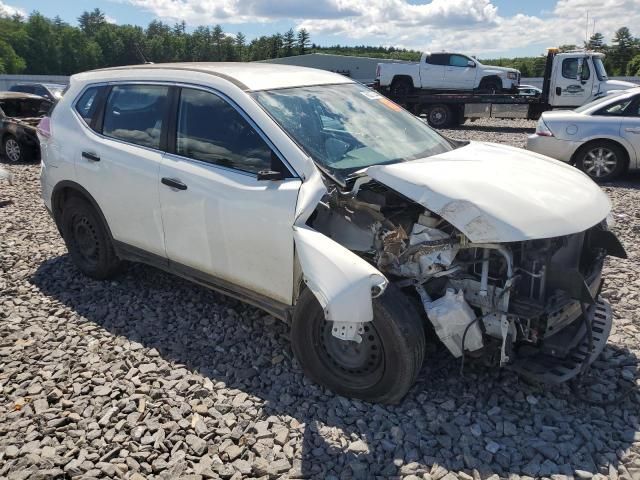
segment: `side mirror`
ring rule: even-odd
[[[468,67],[475,68],[476,66],[475,62],[474,62],[470,60],[469,60],[467,64]]]
[[[276,181],[284,179],[284,176],[282,172],[271,170],[262,170],[257,173],[257,181]]]

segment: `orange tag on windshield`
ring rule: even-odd
[[[397,111],[401,111],[401,107],[392,101],[385,97],[381,97],[379,100],[380,102],[392,110]]]

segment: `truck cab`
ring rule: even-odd
[[[552,71],[550,77],[550,83],[548,103],[552,108],[577,108],[597,98],[615,91],[636,87],[633,83],[616,80],[609,80],[603,61],[605,55],[601,53],[588,51],[574,51],[576,52],[557,53],[553,58]]]

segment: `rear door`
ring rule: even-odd
[[[159,186],[158,170],[163,156],[163,133],[167,123],[169,86],[154,84],[118,84],[98,91],[86,90],[75,104],[75,109],[81,122],[91,123],[77,133],[77,145],[75,162],[78,181],[94,198],[103,212],[115,240],[165,258],[164,240],[158,192]],[[91,111],[100,103],[99,110],[91,117]]]
[[[437,53],[427,55],[424,62],[420,64],[420,69],[421,87],[427,89],[441,89],[446,88],[444,77],[445,77],[445,69],[448,65],[449,59],[449,54]]]
[[[230,284],[233,290],[258,293],[282,303],[292,304],[294,251],[293,228],[298,191],[302,182],[285,165],[267,138],[247,116],[228,98],[210,89],[181,88],[175,114],[176,124],[172,131],[168,153],[163,160],[160,172],[160,196],[167,254],[175,271],[220,285]],[[260,180],[257,172],[280,169],[284,174],[282,180]]]
[[[470,90],[474,89],[476,68],[469,66],[470,58],[463,55],[451,54],[449,57],[448,65],[445,69],[445,73],[444,80],[448,88],[453,88],[457,89]]]
[[[632,146],[634,150],[636,162],[634,162],[634,158],[630,158],[630,165],[635,166],[640,159],[640,95],[636,95],[633,102],[630,105],[625,111],[624,115],[621,119],[620,132],[621,137],[628,141]]]

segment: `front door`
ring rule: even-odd
[[[592,67],[590,58],[578,55],[574,57],[558,58],[559,64],[556,68],[554,78],[551,94],[551,105],[554,107],[575,108],[581,106],[586,103],[591,99],[593,82],[596,74]]]
[[[163,160],[160,170],[160,196],[167,254],[174,268],[197,277],[202,275],[209,276],[214,283],[226,282],[287,304],[292,302],[294,249],[293,228],[296,202],[301,181],[289,172],[283,180],[258,180],[257,172],[265,171],[283,166],[265,137],[226,99],[211,91],[182,87],[178,101],[175,143]]]
[[[466,90],[471,90],[474,88],[476,72],[475,67],[471,67],[470,64],[471,59],[465,56],[456,54],[451,54],[449,57],[449,63],[445,70],[445,75],[444,80],[448,88]]]

